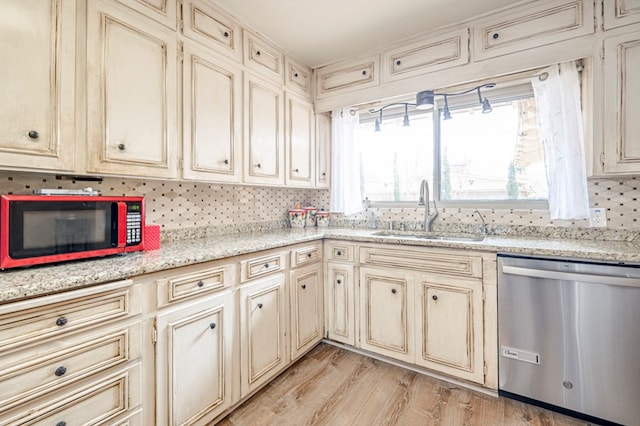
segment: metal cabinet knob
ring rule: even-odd
[[[257,50],[259,51],[256,51],[256,55],[259,56],[261,55],[261,51]]]
[[[432,294],[432,300],[436,301],[438,300],[438,296],[434,294],[433,296]]]
[[[39,138],[39,132],[34,130],[30,130],[32,131],[29,131],[27,135],[28,135],[29,138],[35,140]]]
[[[212,330],[216,328],[217,324],[216,326],[216,323],[212,322],[209,326]]]
[[[66,325],[68,321],[66,317],[59,317],[56,321],[56,325],[58,326],[62,326]]]
[[[64,375],[67,371],[66,367],[62,366],[58,367],[54,372],[55,376],[60,377]]]
[[[323,177],[326,176],[326,172],[322,172],[321,174]]]
[[[293,170],[296,174],[297,173],[299,172],[299,169],[297,168]]]
[[[401,61],[399,60],[397,60],[396,63],[397,66],[401,65]]]
[[[123,143],[119,143],[117,146],[118,150],[123,151],[125,151],[126,147],[127,146]]]
[[[337,256],[342,256],[342,252],[340,251],[338,251],[336,252]]]
[[[68,424],[64,421],[59,421],[61,422],[56,423],[56,426],[65,426]]]
[[[264,266],[265,269],[269,268],[269,263],[265,263]]]
[[[392,294],[396,294],[397,292],[397,290],[395,289],[393,289],[391,290]]]
[[[258,303],[257,305],[259,309],[262,309],[263,305],[262,303]]]
[[[342,281],[339,279],[337,280],[337,284],[341,284]]]
[[[362,73],[363,76],[366,76],[367,75],[367,71],[365,70],[363,70]]]
[[[499,37],[499,33],[494,33],[492,36],[493,39],[498,39]]]
[[[311,252],[310,254],[309,252],[307,255],[308,258],[311,258],[312,256]]]
[[[229,32],[225,31],[223,34],[224,37],[227,38],[229,37]]]
[[[257,163],[256,166],[257,168],[261,168],[261,163]]]
[[[205,281],[202,280],[198,281],[197,286],[199,287],[203,287],[205,283],[203,282]]]
[[[227,165],[229,164],[229,160],[227,159],[226,159],[222,162]]]
[[[306,289],[306,285],[304,283],[301,287],[302,289]]]
[[[294,77],[297,78],[298,77],[298,73],[296,73],[298,72],[294,73]]]

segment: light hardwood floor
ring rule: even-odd
[[[338,426],[415,425],[561,425],[583,426],[589,424],[573,418],[516,401],[489,396],[369,358],[328,344],[320,344],[249,400],[235,410],[218,424],[223,426],[272,425],[334,425]]]

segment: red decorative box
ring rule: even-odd
[[[146,251],[156,250],[160,249],[160,233],[161,225],[150,224],[145,226],[144,240],[143,244],[145,252]]]

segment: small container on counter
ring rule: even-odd
[[[290,224],[292,228],[304,228],[306,221],[306,210],[302,209],[296,209],[291,209],[288,211],[289,215]]]
[[[161,225],[153,224],[146,224],[144,230],[144,236],[143,245],[144,251],[156,250],[160,249],[161,234]]]
[[[305,207],[302,209],[306,211],[306,225],[307,227],[311,227],[316,226],[316,214],[318,210],[316,207],[312,207],[308,206],[310,207]]]
[[[317,211],[315,216],[316,218],[316,222],[318,227],[328,227],[329,223],[330,212],[328,211]]]

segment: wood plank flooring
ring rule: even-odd
[[[579,420],[513,400],[493,397],[410,371],[327,344],[320,344],[268,385],[218,423],[222,426],[273,425],[284,426],[319,425],[343,426],[411,425],[513,425],[584,426],[588,424]]]

